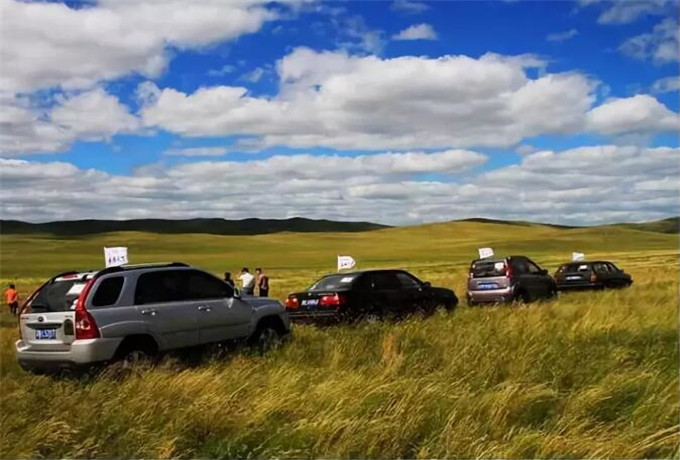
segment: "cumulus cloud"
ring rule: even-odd
[[[0,5],[3,26],[0,30],[0,59],[3,63],[0,84],[4,91],[21,92],[57,86],[72,88],[88,87],[102,80],[117,78],[132,72],[151,77],[158,76],[165,68],[169,59],[168,46],[180,49],[198,48],[258,31],[265,22],[276,18],[276,13],[259,0],[212,2],[186,2],[174,0],[158,2],[152,0],[136,1],[101,0],[96,4],[88,4],[76,9],[60,3],[38,2],[31,3],[12,0],[4,0]]]
[[[679,44],[680,38],[680,32],[678,21],[673,18],[667,18],[653,28],[652,32],[635,36],[629,39],[622,44],[619,49],[623,53],[640,60],[650,60],[657,64],[676,62],[680,59],[680,48]]]
[[[220,156],[225,155],[228,151],[226,147],[195,147],[191,148],[174,148],[166,150],[162,153],[165,155],[172,156],[199,157],[216,156]]]
[[[228,86],[202,88],[192,93],[184,93],[171,88],[152,90],[156,97],[140,111],[146,124],[187,136],[213,136],[240,134],[262,136],[263,145],[289,145],[297,147],[325,146],[334,148],[387,149],[464,147],[473,145],[506,146],[515,144],[525,137],[541,134],[574,132],[582,127],[584,116],[594,100],[592,93],[594,83],[579,73],[546,74],[534,79],[527,76],[527,68],[545,66],[542,61],[532,56],[511,57],[488,54],[476,59],[464,56],[449,56],[433,59],[422,57],[406,57],[383,59],[373,56],[359,57],[340,52],[319,52],[299,47],[277,64],[281,91],[275,98],[250,96],[245,88]]]
[[[52,109],[37,108],[27,98],[4,94],[0,95],[0,149],[0,153],[6,155],[53,152],[67,149],[75,139],[90,141],[109,141],[114,134],[135,132],[139,127],[140,123],[116,97],[97,87],[84,92],[56,95]]]
[[[409,14],[419,14],[431,8],[425,3],[416,1],[408,0],[396,0],[392,3],[391,8],[392,10]]]
[[[428,24],[423,23],[421,24],[413,25],[401,31],[397,34],[393,35],[393,40],[399,40],[403,41],[408,40],[437,40],[437,34],[433,27]]]
[[[618,25],[631,23],[642,17],[656,15],[663,15],[672,10],[671,5],[676,4],[678,0],[628,0],[624,1],[619,1],[607,2],[598,19],[598,23],[603,24],[614,24]],[[599,0],[581,0],[582,3],[587,5],[601,3]]]
[[[680,90],[680,78],[677,76],[670,77],[666,77],[655,81],[650,89],[652,93],[657,94],[661,94],[670,92],[674,92]]]
[[[557,42],[563,42],[568,40],[578,35],[578,31],[573,28],[568,31],[559,33],[553,33],[548,35],[547,38],[548,41]]]
[[[94,170],[83,170],[65,162],[39,163],[20,160],[0,160],[0,177],[4,185],[0,192],[1,217],[34,220],[73,219],[77,218],[210,217],[241,218],[254,216],[280,218],[302,215],[313,218],[368,220],[396,224],[406,224],[478,216],[578,224],[652,219],[677,214],[680,194],[678,148],[646,148],[611,146],[595,146],[561,151],[539,151],[524,157],[521,163],[472,177],[458,174],[483,163],[486,157],[475,152],[456,150],[436,152],[387,153],[355,157],[331,155],[320,156],[308,155],[278,156],[244,162],[210,161],[175,166],[169,169],[141,168],[129,176],[117,176]],[[445,178],[432,179],[431,172],[447,173]],[[498,200],[498,196],[512,196],[513,200]],[[45,206],[57,200],[60,206]]]
[[[671,111],[650,95],[637,95],[629,98],[613,99],[591,110],[587,115],[587,126],[591,131],[609,135],[667,132],[677,131],[680,120],[677,113]]]

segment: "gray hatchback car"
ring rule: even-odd
[[[113,267],[98,271],[64,273],[50,279],[28,298],[20,315],[21,339],[16,342],[17,359],[23,369],[33,371],[43,371],[84,366],[115,360],[131,361],[144,355],[153,355],[163,351],[227,341],[249,341],[265,348],[290,333],[290,322],[283,306],[277,299],[241,297],[235,289],[205,271],[180,263],[169,264]]]

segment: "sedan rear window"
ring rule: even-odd
[[[51,283],[45,286],[36,296],[32,301],[30,305],[31,310],[35,312],[52,312],[67,311],[74,308],[74,304],[85,286],[86,281],[82,280],[65,280]]]
[[[356,277],[356,275],[331,275],[333,276],[328,276],[321,279],[311,286],[307,291],[325,291],[350,288],[349,287]]]
[[[504,261],[478,261],[473,264],[471,268],[471,274],[473,278],[479,278],[492,277],[505,276],[506,272],[506,266]]]

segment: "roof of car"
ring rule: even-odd
[[[368,270],[351,271],[332,273],[323,276],[325,277],[334,276],[340,275],[349,276],[364,274],[368,273],[385,272],[402,272],[409,273],[405,270],[401,269],[372,269]]]
[[[64,272],[54,277],[54,281],[64,281],[78,278],[85,280],[92,278],[96,275],[98,277],[107,274],[134,270],[160,268],[177,267],[189,267],[189,265],[181,262],[163,262],[161,263],[133,264],[133,265],[129,264],[101,269],[94,269],[75,271]]]
[[[590,260],[586,261],[574,261],[563,263],[562,266],[571,265],[587,265],[595,263],[613,263],[613,262],[601,260]]]

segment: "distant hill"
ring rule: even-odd
[[[680,231],[680,217],[673,217],[666,219],[643,223],[634,223],[618,224],[618,226],[631,229],[645,231],[674,234],[678,234]]]
[[[484,223],[504,225],[527,226],[531,226],[540,225],[554,228],[567,229],[574,228],[578,227],[555,224],[544,223],[540,223],[524,221],[513,221],[496,219],[482,218],[467,218],[458,220],[455,222],[469,222]]]
[[[153,219],[119,220],[88,220],[60,221],[44,223],[32,223],[10,220],[0,220],[0,233],[5,234],[51,234],[61,236],[72,236],[125,231],[134,231],[164,234],[198,233],[220,235],[252,235],[285,232],[358,232],[388,228],[388,226],[366,222],[350,222],[323,220],[316,220],[296,217],[288,219],[262,219],[252,218],[240,220],[228,220],[217,218],[202,218],[183,220]]]

